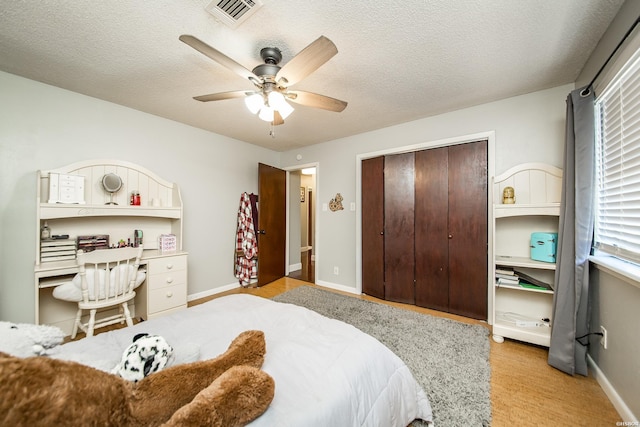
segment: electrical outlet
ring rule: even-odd
[[[608,344],[608,340],[607,331],[601,324],[600,329],[600,331],[602,334],[600,341],[600,343],[604,349],[607,349]]]
[[[334,275],[339,275],[339,268],[338,266],[334,266],[334,267],[333,271]]]

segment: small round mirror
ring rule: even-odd
[[[102,180],[102,184],[105,190],[110,193],[110,201],[104,204],[110,204],[117,205],[117,203],[113,201],[114,194],[122,188],[122,182],[121,178],[117,175],[113,173],[108,173],[103,176]]]

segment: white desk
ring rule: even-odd
[[[161,254],[156,250],[144,250],[141,262],[141,269],[146,270],[147,277],[141,286],[136,289],[136,296],[133,304],[130,308],[134,317],[148,319],[171,313],[187,307],[187,253],[181,251],[168,254]],[[63,261],[61,262],[41,263],[35,267],[36,305],[36,323],[54,325],[59,327],[70,335],[77,310],[77,303],[55,299],[52,294],[55,287],[72,279],[78,271],[74,261]]]
[[[182,251],[182,230],[183,206],[180,191],[176,184],[165,180],[146,168],[126,161],[107,159],[98,159],[79,162],[48,171],[37,171],[36,216],[35,269],[35,322],[41,324],[52,324],[70,333],[78,304],[54,299],[52,293],[55,286],[71,280],[77,272],[75,261],[41,262],[40,230],[45,221],[53,234],[68,234],[71,239],[84,235],[109,235],[112,244],[121,240],[133,239],[133,230],[142,230],[144,247],[142,265],[147,271],[147,279],[136,291],[136,297],[131,308],[136,317],[149,318],[159,316],[186,307],[187,287],[187,253]],[[74,195],[74,199],[80,199],[78,203],[50,203],[51,178],[59,174],[74,176],[83,181],[82,192]],[[171,233],[177,237],[177,251],[169,254],[158,253],[158,236]],[[122,189],[112,195],[105,190],[101,180],[106,173],[113,173],[122,178]],[[132,192],[138,192],[143,200],[140,206],[129,206],[129,197]]]

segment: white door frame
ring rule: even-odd
[[[286,234],[285,257],[285,275],[289,275],[290,256],[289,258],[290,220],[290,187],[291,189],[290,176],[290,172],[314,167],[316,171],[315,175],[314,192],[318,201],[320,176],[320,166],[319,162],[313,162],[284,168],[286,172]],[[314,278],[318,278],[316,273],[319,269],[319,265],[320,259],[319,255],[320,241],[320,218],[319,203],[315,203],[314,208],[314,226],[313,235],[314,239],[313,243],[314,263]]]

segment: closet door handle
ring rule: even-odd
[[[384,231],[382,231],[381,230],[380,235],[384,235]]]
[[[452,234],[449,234],[448,237],[448,239],[452,239],[453,238]]]
[[[264,234],[262,235],[266,234],[266,231],[264,230],[259,230],[258,229],[257,234]]]

